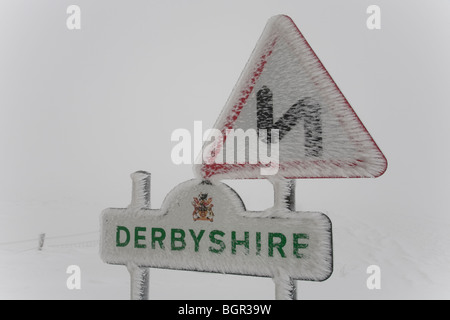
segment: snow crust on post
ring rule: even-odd
[[[269,181],[272,183],[274,190],[274,203],[273,207],[266,210],[267,211],[295,211],[295,180],[277,179],[273,179]]]
[[[297,287],[296,283],[290,276],[280,269],[279,272],[274,275],[273,280],[275,284],[275,300],[297,300]]]
[[[127,268],[130,274],[130,300],[148,300],[149,296],[149,269],[140,267],[133,263],[128,263]]]
[[[129,208],[138,209],[150,209],[150,173],[143,171],[138,171],[131,174],[132,181],[132,198],[130,203]]]
[[[132,211],[138,211],[142,209],[150,209],[150,173],[143,171],[138,171],[131,174],[132,184],[132,198],[128,209]],[[149,268],[140,267],[133,263],[128,263],[127,268],[130,274],[130,292],[131,300],[148,300],[149,294]]]

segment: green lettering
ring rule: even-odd
[[[280,253],[281,257],[285,258],[286,256],[283,249],[286,243],[286,237],[281,233],[269,233],[268,246],[268,251],[269,257],[273,257],[274,252],[274,248],[277,248],[278,252]],[[280,239],[278,242],[274,243],[274,238],[276,238]]]
[[[130,240],[130,233],[128,229],[126,227],[122,226],[117,226],[116,237],[116,247],[124,247],[128,245]],[[125,241],[121,242],[120,240],[121,240],[120,234],[121,236],[121,231],[124,231],[126,236],[126,237]]]
[[[222,237],[226,234],[225,233],[219,230],[213,230],[212,232],[211,230],[209,237],[211,242],[220,246],[220,248],[215,248],[211,246],[209,247],[209,251],[215,253],[221,253],[225,250],[226,246],[224,242],[221,240],[214,237],[217,235],[218,235]]]
[[[171,250],[177,251],[182,250],[184,250],[186,246],[185,237],[185,231],[181,229],[171,229]],[[181,242],[181,245],[179,246],[176,245],[177,242]],[[178,234],[179,236],[176,235]]]
[[[303,256],[303,254],[298,252],[298,249],[304,249],[308,247],[308,244],[302,243],[298,243],[298,240],[301,239],[309,239],[309,235],[307,234],[293,234],[293,252],[294,256],[298,258],[302,258]]]
[[[249,232],[244,232],[244,240],[236,240],[236,232],[234,231],[232,231],[231,236],[232,254],[236,254],[236,246],[239,245],[244,245],[246,249],[245,254],[248,255],[249,253]]]
[[[158,242],[161,249],[165,249],[163,242],[166,236],[166,233],[164,229],[160,228],[152,228],[152,249],[155,249],[156,245],[156,242]],[[157,234],[157,233],[159,233],[158,237]]]
[[[261,253],[261,232],[256,232],[256,255],[260,255]]]
[[[199,243],[205,232],[205,230],[201,230],[198,235],[196,235],[194,230],[190,229],[189,230],[190,234],[194,241],[195,245],[195,252],[198,252],[199,250]]]
[[[139,232],[143,231],[144,232],[146,231],[146,227],[135,227],[135,243],[134,247],[137,248],[146,248],[146,244],[139,244],[139,240],[145,240],[145,235],[139,235]]]

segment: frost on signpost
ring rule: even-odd
[[[278,273],[274,275],[273,280],[275,284],[275,300],[297,300],[297,286],[294,280],[287,274],[281,269]]]
[[[130,215],[142,209],[150,209],[150,173],[143,171],[138,171],[132,174],[131,173],[132,183],[132,199],[127,211]],[[134,263],[131,262],[127,264],[127,268],[130,274],[130,284],[131,300],[148,300],[149,288],[149,268],[140,267]]]
[[[274,189],[274,207],[268,210],[287,210],[295,212],[295,180],[276,180],[272,182]],[[289,274],[282,269],[280,269],[279,272],[274,275],[273,280],[275,284],[275,300],[297,300],[297,283],[291,278]]]

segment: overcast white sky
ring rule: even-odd
[[[448,244],[450,171],[448,87],[450,83],[450,1],[362,1],[358,0],[324,1],[197,1],[45,1],[1,0],[0,5],[0,200],[3,204],[0,237],[1,241],[28,238],[43,229],[57,234],[97,230],[100,211],[107,207],[124,207],[130,202],[131,182],[129,174],[140,169],[152,172],[152,206],[159,207],[168,191],[178,184],[193,177],[191,165],[172,165],[170,153],[174,143],[170,141],[171,132],[178,128],[193,129],[194,120],[202,120],[205,128],[212,127],[240,74],[269,17],[282,13],[289,15],[295,22],[344,94],[388,160],[388,170],[381,178],[365,180],[297,180],[297,209],[327,212],[337,233],[347,220],[358,219],[378,230],[389,230],[389,236],[412,248],[420,242],[417,254],[427,256],[437,241]],[[250,209],[263,209],[271,205],[270,185],[265,181],[232,181],[231,185],[239,192]],[[66,26],[66,9],[72,3],[81,7],[81,30],[69,31]],[[381,30],[368,30],[366,9],[372,3],[381,7]],[[15,214],[29,217],[25,226],[13,218]],[[419,234],[425,235],[419,242]]]

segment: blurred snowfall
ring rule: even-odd
[[[81,30],[70,31],[66,27],[66,8],[73,2],[44,0],[37,1],[3,0],[0,4],[0,299],[125,299],[129,298],[129,278],[126,267],[102,264],[98,254],[98,221],[100,213],[105,207],[126,207],[131,199],[131,172],[143,169],[152,173],[152,208],[158,208],[171,188],[193,176],[190,165],[175,166],[170,159],[172,131],[179,128],[193,129],[194,120],[202,120],[204,129],[212,127],[269,17],[282,12],[291,16],[353,107],[387,158],[388,170],[382,177],[372,180],[297,180],[297,210],[323,211],[333,222],[334,273],[325,283],[298,282],[298,299],[450,299],[450,217],[449,212],[450,164],[448,89],[450,82],[450,1],[377,1],[382,13],[382,30],[368,30],[366,8],[373,3],[359,0],[323,1],[151,1],[75,1],[81,8]],[[151,269],[150,297],[154,299],[274,299],[274,287],[271,279]],[[227,181],[242,197],[248,209],[261,210],[271,206],[273,199],[269,183],[265,181]],[[69,290],[66,284],[70,264],[81,267],[81,290]],[[369,290],[366,284],[370,264],[381,267],[381,290]],[[37,251],[39,233],[47,234],[44,250]]]

